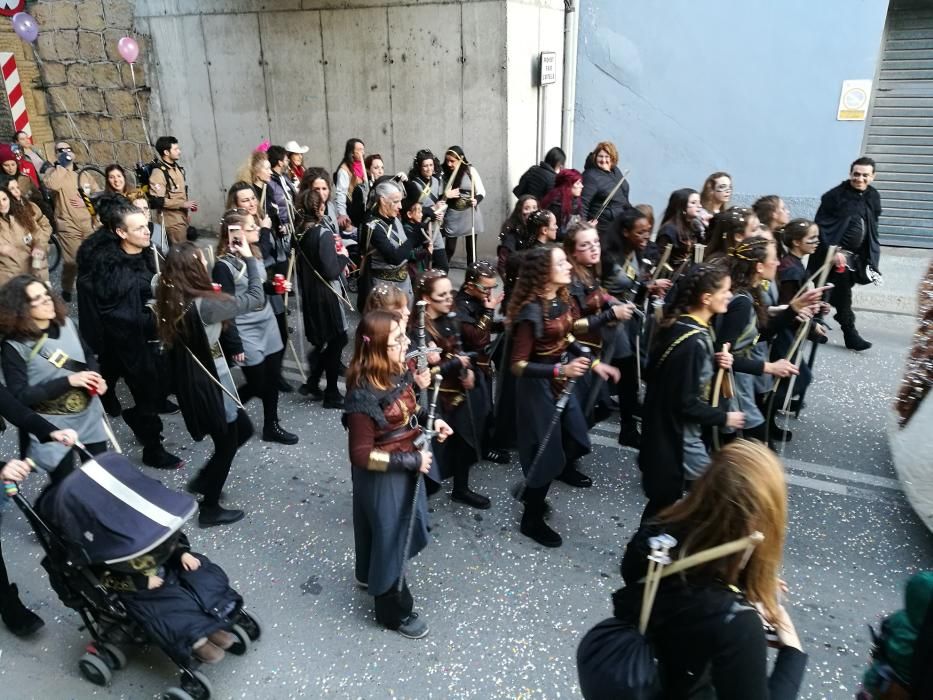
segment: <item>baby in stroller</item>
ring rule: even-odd
[[[6,488],[26,515],[47,553],[43,562],[53,587],[65,605],[78,611],[96,642],[80,663],[81,672],[91,681],[103,685],[109,683],[112,668],[120,668],[125,661],[115,644],[129,642],[157,645],[181,668],[183,693],[167,696],[208,698],[211,690],[206,678],[190,666],[194,662],[217,663],[228,652],[242,655],[260,634],[258,620],[244,609],[242,597],[230,587],[228,577],[220,567],[192,549],[181,528],[197,510],[197,502],[188,495],[167,488],[142,473],[124,456],[107,452],[92,459],[44,492],[33,509],[14,487]],[[27,471],[4,470],[4,477],[22,481]]]

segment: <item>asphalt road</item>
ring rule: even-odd
[[[239,454],[226,490],[228,503],[247,509],[249,517],[234,526],[201,530],[193,523],[187,531],[194,547],[222,565],[247,602],[264,620],[264,636],[247,655],[204,668],[220,698],[577,698],[575,647],[587,629],[610,614],[610,595],[620,584],[619,559],[643,508],[634,451],[617,447],[613,421],[593,430],[594,453],[583,462],[595,488],[579,490],[558,483],[549,496],[555,511],[550,523],[564,536],[564,547],[546,551],[517,532],[520,511],[507,489],[520,474],[519,467],[485,464],[475,470],[474,487],[493,497],[492,510],[476,511],[451,503],[444,492],[432,498],[433,542],[411,565],[411,584],[417,607],[431,624],[430,636],[414,642],[376,626],[370,598],[354,586],[350,474],[340,416],[294,394],[283,397],[283,425],[301,434],[300,444],[288,449],[253,440]],[[885,434],[885,419],[914,321],[909,316],[860,313],[860,327],[876,347],[861,355],[844,350],[838,330],[818,354],[815,385],[784,454],[790,486],[790,522],[783,575],[790,585],[789,603],[810,660],[802,698],[853,698],[870,646],[866,625],[902,605],[902,586],[909,574],[933,562],[933,537],[912,513],[895,480]],[[77,615],[63,607],[46,583],[38,547],[19,513],[8,510],[3,523],[6,560],[24,599],[46,619],[46,627],[30,640],[18,640],[0,628],[0,698],[151,698],[178,681],[174,669],[157,650],[130,651],[130,668],[117,673],[110,688],[93,687],[78,675],[77,661],[87,640]],[[207,444],[191,444],[178,415],[167,419],[167,446],[197,466],[206,458]],[[181,488],[192,470],[170,473],[150,472]],[[140,453],[120,420],[114,427],[135,458]],[[255,400],[248,407],[259,428],[262,411]],[[10,432],[2,438],[3,454],[14,453]]]

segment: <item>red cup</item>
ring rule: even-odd
[[[222,287],[220,283],[213,282],[212,285],[213,290],[217,293],[221,292]]]
[[[284,275],[280,274],[275,274],[273,280],[273,287],[276,294],[284,294],[286,290],[285,289],[285,279]]]

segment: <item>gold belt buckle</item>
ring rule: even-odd
[[[50,356],[48,359],[51,364],[60,369],[61,369],[68,360],[69,356],[64,352],[60,349],[56,349]]]

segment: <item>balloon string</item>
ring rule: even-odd
[[[142,111],[140,102],[138,98],[138,91],[134,67],[134,63],[129,63],[133,85],[133,96],[137,111],[138,116],[141,120],[142,126],[147,143],[151,148],[152,142],[149,133],[146,119]]]
[[[57,99],[64,111],[66,116],[72,127],[76,136],[83,143],[89,158],[90,156],[90,148],[88,143],[81,133],[66,104],[61,96],[58,96]],[[35,61],[41,70],[40,75],[44,72],[44,64],[36,49],[35,44],[30,44]],[[55,100],[56,94],[47,87],[47,91]]]

